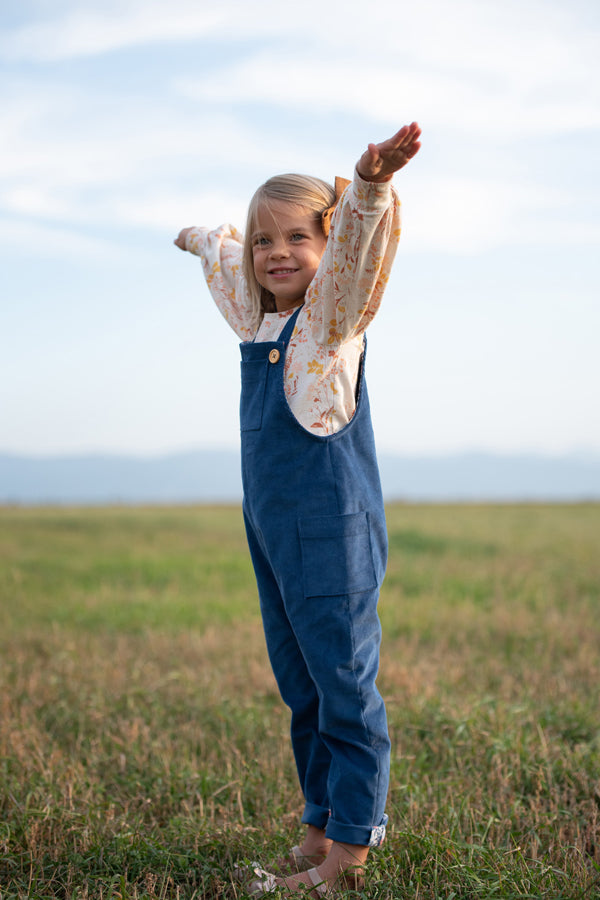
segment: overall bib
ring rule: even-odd
[[[379,845],[385,833],[390,748],[384,704],[375,684],[378,667],[381,630],[377,612],[378,595],[387,560],[387,533],[364,372],[364,356],[359,377],[356,412],[345,428],[329,436],[311,435],[293,416],[284,393],[284,366],[286,350],[299,310],[287,322],[278,341],[241,343],[242,384],[240,410],[244,520],[257,583],[269,657],[283,700],[291,709],[291,737],[300,782],[306,802],[302,822],[326,829],[329,839],[364,846]]]

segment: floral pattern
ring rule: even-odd
[[[389,276],[400,235],[400,201],[390,183],[376,184],[363,181],[356,172],[354,180],[344,193],[334,213],[326,247],[318,269],[308,290],[286,353],[284,389],[290,408],[297,419],[307,430],[320,435],[334,434],[350,421],[355,409],[355,391],[363,345],[363,333],[378,311]],[[232,225],[224,225],[214,230],[195,228],[188,233],[187,249],[201,258],[208,287],[223,316],[241,340],[277,341],[286,320],[294,311],[266,313],[255,337],[251,330],[248,294],[242,270],[243,237]]]

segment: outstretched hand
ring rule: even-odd
[[[182,250],[187,250],[186,243],[187,234],[193,229],[190,227],[181,230],[178,236],[174,241],[174,244]]]
[[[416,155],[421,145],[419,139],[422,130],[414,121],[411,125],[403,126],[393,137],[379,144],[370,143],[357,164],[357,172],[364,180],[374,182],[384,182],[390,180],[395,172],[402,168]]]

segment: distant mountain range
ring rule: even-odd
[[[110,455],[31,457],[0,454],[0,504],[66,504],[239,502],[242,494],[238,451],[209,449],[150,458]],[[506,456],[477,453],[466,453],[439,457],[406,457],[381,454],[379,460],[385,500],[430,501],[600,501],[600,456],[568,456],[553,458],[532,455]]]

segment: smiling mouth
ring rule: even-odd
[[[271,270],[267,273],[272,276],[282,276],[286,275],[293,274],[298,270],[291,268],[280,268],[278,269]]]

